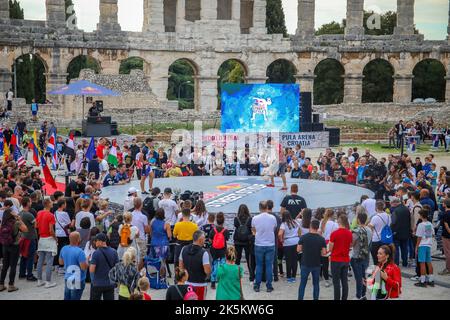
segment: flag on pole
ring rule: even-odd
[[[21,153],[19,148],[17,146],[14,151],[14,159],[19,167],[26,165],[26,161]]]
[[[94,138],[92,137],[88,148],[86,152],[86,159],[89,161],[93,159],[95,154],[96,154]]]
[[[3,143],[3,153],[5,161],[7,161],[7,159],[8,159],[10,155],[10,151],[9,147],[7,143]]]
[[[75,150],[74,138],[74,134],[73,131],[71,132],[70,133],[69,139],[67,143],[67,147],[73,150]]]
[[[46,152],[51,154],[52,158],[52,169],[55,170],[56,170],[58,162],[56,147],[56,135],[55,131],[53,131],[50,136],[47,146],[47,148]]]
[[[45,180],[46,183],[50,185],[55,189],[57,189],[57,186],[55,181],[52,175],[51,174],[50,169],[49,169],[44,157],[41,156],[41,163]]]
[[[118,165],[117,150],[117,142],[115,138],[112,142],[112,146],[110,148],[107,161],[108,163],[109,164],[114,166],[115,167],[119,166]]]
[[[39,152],[33,138],[30,141],[30,142],[29,146],[33,153],[33,159],[36,166],[38,166],[40,165],[39,158]]]
[[[4,130],[0,129],[0,156],[3,156],[4,150],[4,138],[3,131]]]
[[[36,129],[35,129],[33,133],[33,137],[32,138],[34,141],[34,145],[36,148],[38,152],[38,156],[40,156],[42,152],[39,147],[39,138],[38,140]]]

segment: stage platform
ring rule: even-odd
[[[251,213],[258,213],[258,206],[260,201],[270,199],[274,201],[275,211],[279,210],[281,202],[285,195],[289,194],[289,186],[295,183],[299,185],[299,195],[305,198],[308,208],[315,209],[320,207],[331,208],[347,207],[359,202],[362,195],[374,196],[373,191],[358,187],[344,184],[309,180],[287,179],[288,191],[281,191],[282,183],[281,178],[275,178],[276,188],[266,187],[267,182],[261,177],[233,176],[205,176],[203,177],[187,177],[154,179],[154,187],[159,187],[162,191],[169,186],[175,193],[176,189],[181,192],[188,190],[195,192],[203,191],[208,212],[216,213],[221,212],[228,214],[235,214],[240,204],[247,204]],[[107,187],[102,189],[102,198],[109,198],[111,202],[122,205],[127,195],[127,191],[131,186],[140,190],[139,181],[135,180],[128,184],[124,185]],[[145,185],[148,187],[148,180]]]

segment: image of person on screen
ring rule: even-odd
[[[264,99],[262,98],[253,98],[252,112],[252,116],[251,121],[255,121],[257,113],[264,116],[264,121],[268,120],[267,115],[268,117],[268,108],[272,103],[272,102],[271,98]]]

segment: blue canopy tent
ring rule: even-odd
[[[47,93],[50,95],[81,95],[83,98],[83,118],[84,115],[85,96],[120,96],[120,94],[107,88],[92,83],[86,80],[80,80],[63,86],[56,89]]]

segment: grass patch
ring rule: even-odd
[[[356,130],[363,130],[367,133],[378,133],[382,132],[384,133],[389,131],[395,123],[390,123],[386,122],[382,123],[376,123],[365,121],[357,121],[335,120],[325,120],[324,122],[326,126],[331,127],[335,127],[340,128],[344,131],[350,132]]]
[[[353,147],[357,147],[360,154],[364,153],[364,149],[369,149],[373,152],[377,153],[390,154],[390,153],[395,154],[400,154],[400,149],[392,148],[387,148],[388,146],[387,144],[375,143],[367,143],[363,144],[359,143],[350,143],[348,144],[343,144],[339,147],[342,147],[346,152],[346,148]],[[406,145],[404,149],[404,153],[409,154],[427,154],[431,153],[436,154],[446,154],[443,147],[438,150],[440,151],[433,150],[431,144],[427,142],[426,144],[421,144],[417,146],[415,153],[410,153],[406,147]]]

